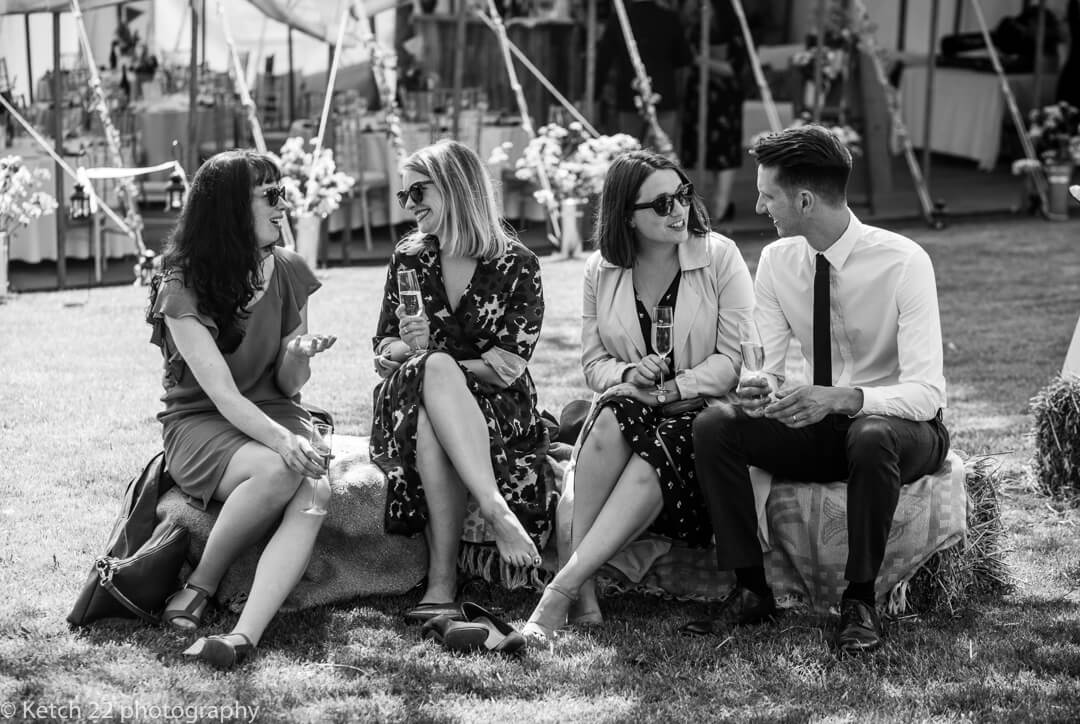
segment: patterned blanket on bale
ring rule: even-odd
[[[379,470],[368,461],[367,438],[335,435],[335,456],[331,471],[334,493],[310,568],[286,604],[286,610],[296,610],[371,595],[405,593],[419,582],[426,573],[426,549],[423,539],[383,534],[382,523],[386,484]],[[845,484],[807,485],[774,480],[758,471],[754,477],[759,500],[761,531],[769,578],[779,599],[788,606],[804,605],[823,612],[836,604],[844,587],[843,572],[846,557]],[[887,610],[896,614],[905,610],[908,581],[931,556],[965,540],[969,508],[963,461],[954,451],[940,472],[907,486],[901,496],[879,583]],[[648,538],[634,542],[612,559],[599,576],[602,589],[609,593],[637,591],[679,598],[710,600],[722,597],[733,585],[732,575],[715,570],[713,549],[692,549],[660,539]],[[472,509],[459,561],[464,572],[507,587],[541,587],[558,567],[554,535],[546,547],[543,569],[526,571],[500,565],[494,545],[479,543],[487,537],[482,519]],[[192,532],[191,560],[197,560],[219,507],[203,512],[187,504],[184,496],[174,488],[159,502],[158,516],[176,519]],[[219,589],[217,600],[235,610],[241,607],[257,561],[257,551],[249,551],[229,570]],[[568,446],[554,444],[549,459],[555,488],[573,485]]]

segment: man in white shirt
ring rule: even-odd
[[[739,383],[736,405],[709,408],[695,420],[694,437],[697,472],[713,522],[719,569],[736,571],[737,586],[713,618],[689,623],[679,630],[688,634],[723,633],[730,626],[764,621],[775,614],[775,602],[765,577],[748,464],[792,480],[816,482],[847,480],[848,559],[845,574],[849,584],[843,596],[836,646],[844,652],[870,651],[881,644],[881,625],[876,609],[874,588],[901,487],[941,468],[950,441],[940,416],[946,402],[941,333],[934,273],[929,255],[909,238],[861,223],[846,205],[846,188],[851,166],[850,154],[834,135],[819,126],[803,126],[765,137],[753,147],[759,165],[757,213],[770,215],[780,238],[762,251],[755,282],[757,320],[764,348],[765,374]],[[799,341],[811,385],[783,386],[785,361],[791,339]]]

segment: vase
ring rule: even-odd
[[[1073,165],[1067,161],[1059,163],[1049,163],[1045,165],[1045,172],[1048,183],[1046,217],[1052,221],[1066,221],[1069,217],[1069,203],[1070,195],[1068,189],[1071,182],[1073,171]]]
[[[559,210],[560,231],[561,235],[559,241],[560,250],[566,258],[573,258],[577,252],[582,250],[585,239],[589,237],[591,230],[588,220],[588,199],[567,198],[561,200]]]
[[[322,218],[317,215],[302,215],[297,217],[296,224],[295,240],[297,253],[301,255],[311,269],[315,269],[317,265]]]
[[[0,302],[8,295],[8,279],[9,247],[10,235],[6,232],[0,232]]]

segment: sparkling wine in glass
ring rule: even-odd
[[[418,279],[415,270],[409,269],[402,269],[397,272],[398,292],[399,298],[405,309],[405,313],[410,316],[421,316],[425,315],[422,302],[422,296]],[[416,351],[424,351],[425,348],[418,347]]]
[[[652,345],[654,353],[665,359],[671,352],[673,347],[673,308],[669,306],[656,306],[654,310],[655,318],[652,328]],[[661,369],[657,385],[657,392],[663,392],[663,373]]]
[[[753,379],[762,377],[761,372],[764,365],[764,349],[760,334],[755,321],[752,317],[746,317],[739,322],[739,340],[742,359],[742,367],[740,375],[740,381]],[[752,416],[760,416],[764,413],[759,410],[749,410],[746,412]]]
[[[310,442],[316,453],[323,457],[324,464],[327,470],[325,477],[329,486],[329,468],[332,451],[333,426],[325,422],[313,420]],[[326,515],[328,511],[317,503],[316,497],[319,489],[322,485],[322,476],[314,482],[311,503],[301,512],[317,515]]]

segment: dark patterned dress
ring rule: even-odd
[[[743,128],[742,117],[745,92],[741,78],[747,57],[740,27],[728,0],[713,2],[712,23],[709,40],[712,45],[727,45],[729,61],[733,67],[734,75],[722,75],[716,72],[709,72],[706,88],[705,168],[711,172],[740,167],[746,154],[743,148]],[[685,168],[696,168],[698,160],[698,131],[700,66],[695,62],[688,81],[685,106],[683,110],[682,158]],[[696,44],[700,34],[700,21],[691,27],[690,36]]]
[[[445,291],[437,238],[429,236],[417,255],[396,251],[391,258],[374,345],[377,352],[384,338],[398,338],[396,271],[408,268],[416,270],[430,327],[429,352],[413,356],[376,387],[370,443],[371,460],[387,475],[388,487],[384,524],[388,533],[412,535],[423,531],[429,516],[423,488],[416,466],[416,436],[418,412],[422,401],[423,369],[430,354],[443,351],[457,360],[491,359],[505,352],[524,363],[530,359],[541,330],[544,304],[538,259],[525,247],[515,241],[503,257],[491,261],[480,259],[456,310],[452,311]],[[537,410],[535,388],[527,368],[503,390],[490,385],[462,367],[466,381],[487,423],[492,464],[500,493],[540,549],[549,536],[557,494],[546,458],[550,438]]]
[[[652,533],[683,541],[693,547],[706,547],[711,543],[712,529],[704,498],[697,483],[693,448],[692,425],[698,411],[684,413],[670,418],[663,418],[656,408],[626,397],[615,397],[604,403],[614,413],[624,438],[634,452],[655,469],[658,475],[663,499],[663,508],[649,529]],[[636,298],[637,315],[648,354],[654,354],[651,333],[651,320],[641,300]],[[681,272],[678,272],[658,304],[675,308]],[[675,364],[670,353],[666,358],[670,370]]]

